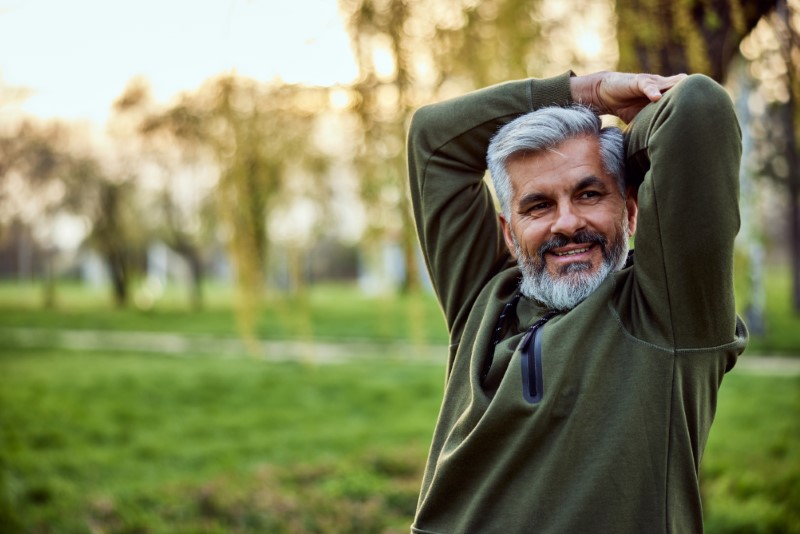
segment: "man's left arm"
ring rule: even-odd
[[[653,314],[653,322],[665,321],[658,327],[671,345],[680,349],[720,346],[733,341],[736,323],[733,283],[733,245],[739,227],[738,178],[741,153],[741,135],[730,97],[718,84],[705,76],[693,75],[682,81],[657,103],[647,106],[634,120],[627,135],[628,167],[644,178],[638,192],[639,204],[635,272],[642,305],[669,312]]]

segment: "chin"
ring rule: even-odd
[[[591,262],[586,261],[584,262],[575,262],[563,265],[557,266],[555,272],[549,268],[550,275],[554,277],[567,276],[574,273],[588,274],[592,274],[597,271],[597,267]]]

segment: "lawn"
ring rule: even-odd
[[[316,288],[300,300],[274,296],[264,305],[257,327],[259,338],[327,341],[370,340],[373,352],[351,362],[323,366],[305,361],[277,363],[249,357],[219,358],[204,352],[181,357],[130,351],[71,351],[56,347],[21,348],[0,337],[0,532],[46,533],[274,532],[278,533],[409,532],[426,453],[442,396],[444,349],[441,360],[402,359],[403,345],[387,345],[396,341],[445,344],[446,337],[439,307],[430,295],[400,297],[364,296],[348,287]],[[707,533],[800,533],[800,377],[748,374],[739,367],[726,377],[719,398],[719,409],[702,464],[702,481]],[[54,310],[41,310],[36,285],[0,284],[0,331],[24,327],[43,334],[58,329],[152,332],[235,337],[237,330],[229,292],[210,292],[204,311],[188,312],[181,294],[168,293],[151,309],[117,310],[108,304],[106,294],[67,284],[59,288],[59,306]],[[771,334],[753,345],[756,350],[798,354],[800,323],[769,297]],[[782,291],[780,278],[775,278],[770,291]]]
[[[73,353],[55,350],[3,350],[0,365],[4,386],[0,391],[0,457],[3,476],[0,521],[8,532],[78,533],[83,532],[406,532],[413,513],[425,455],[441,397],[443,367],[439,365],[372,360],[348,364],[314,366],[295,363],[270,363],[252,359],[180,358],[130,353]],[[708,533],[800,532],[800,418],[800,377],[771,377],[734,372],[727,377],[720,394],[719,411],[704,458],[703,481]]]
[[[367,339],[381,341],[402,341],[447,343],[447,336],[442,312],[432,294],[407,295],[367,295],[348,285],[317,286],[301,298],[291,298],[277,292],[266,297],[255,324],[255,335],[262,339],[299,339],[334,340]],[[107,290],[89,288],[73,283],[59,284],[57,304],[52,310],[42,308],[41,289],[37,284],[2,282],[0,286],[0,328],[7,327],[162,332],[227,336],[237,336],[239,332],[233,305],[236,297],[228,286],[208,286],[205,307],[199,311],[190,311],[183,295],[175,289],[168,290],[151,308],[143,309],[136,305],[137,298],[127,309],[118,309],[111,304]]]
[[[800,533],[800,416],[800,376],[769,376],[751,375],[735,369],[725,379],[720,391],[716,417],[703,458],[701,486],[703,492],[707,532],[733,534]]]
[[[422,467],[441,396],[442,366],[383,362],[318,366],[267,363],[251,359],[177,358],[147,355],[4,350],[0,359],[0,373],[5,383],[0,392],[0,434],[3,472],[1,525],[17,525],[20,532],[357,532],[406,531],[415,505]]]

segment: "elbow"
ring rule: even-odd
[[[679,89],[674,96],[676,100],[677,107],[689,122],[696,123],[698,117],[706,117],[705,123],[715,130],[731,128],[738,132],[738,123],[731,98],[727,91],[718,83],[709,77],[701,74],[694,74],[679,83]]]
[[[408,133],[408,141],[409,147],[429,147],[430,143],[428,137],[429,132],[432,131],[430,127],[432,111],[431,112],[432,105],[426,105],[416,110],[412,115],[409,126]]]

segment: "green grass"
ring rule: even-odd
[[[412,517],[426,452],[442,394],[443,367],[436,365],[375,360],[349,364],[318,366],[268,363],[252,359],[176,358],[162,356],[6,349],[0,355],[0,407],[0,468],[0,522],[8,532],[287,532],[406,532]],[[800,532],[800,418],[800,377],[771,377],[734,372],[726,378],[720,393],[718,413],[703,461],[702,483],[708,533]]]
[[[324,340],[365,339],[381,341],[446,342],[447,338],[443,315],[433,296],[428,294],[403,296],[388,295],[376,296],[365,295],[352,286],[317,286],[302,298],[290,298],[284,295],[274,294],[265,298],[256,322],[256,335],[263,339],[320,339]],[[42,308],[41,289],[37,284],[18,284],[6,282],[0,284],[0,327],[19,327],[168,332],[235,336],[239,333],[234,306],[235,296],[230,288],[215,286],[208,288],[204,310],[191,312],[183,295],[173,288],[145,311],[133,303],[127,310],[113,307],[106,290],[85,288],[79,285],[63,283],[59,285],[57,306],[50,310]]]
[[[297,364],[269,364],[249,359],[219,360],[208,358],[179,359],[131,354],[84,354],[53,351],[5,351],[0,358],[0,373],[5,379],[0,394],[0,436],[4,473],[1,524],[17,524],[21,532],[87,532],[91,529],[118,532],[265,531],[308,532],[348,532],[363,519],[369,532],[407,528],[415,505],[421,471],[441,396],[443,369],[439,366],[379,362],[316,367]]]
[[[707,532],[733,534],[800,533],[800,416],[800,377],[767,377],[744,374],[734,371],[725,378],[720,392],[717,413],[703,460],[702,481]]]
[[[155,354],[68,351],[60,349],[21,349],[5,344],[0,353],[0,531],[48,533],[120,532],[284,532],[288,533],[407,532],[415,506],[423,465],[442,395],[444,353],[439,364],[405,362],[382,353],[346,364],[270,363],[254,359],[177,358]],[[737,369],[726,378],[720,393],[718,412],[703,461],[702,487],[708,533],[800,533],[800,377],[771,377],[745,374]],[[264,304],[257,326],[259,338],[291,339],[447,342],[441,313],[432,296],[369,297],[349,287],[316,287],[300,300],[274,295]],[[149,308],[114,309],[106,291],[90,291],[77,285],[60,284],[56,310],[42,310],[39,286],[0,283],[0,327],[167,332],[237,336],[230,289],[213,287],[202,312],[190,312],[183,294],[171,289]],[[800,322],[788,308],[788,273],[767,278],[768,335],[752,341],[749,353],[800,353]]]

